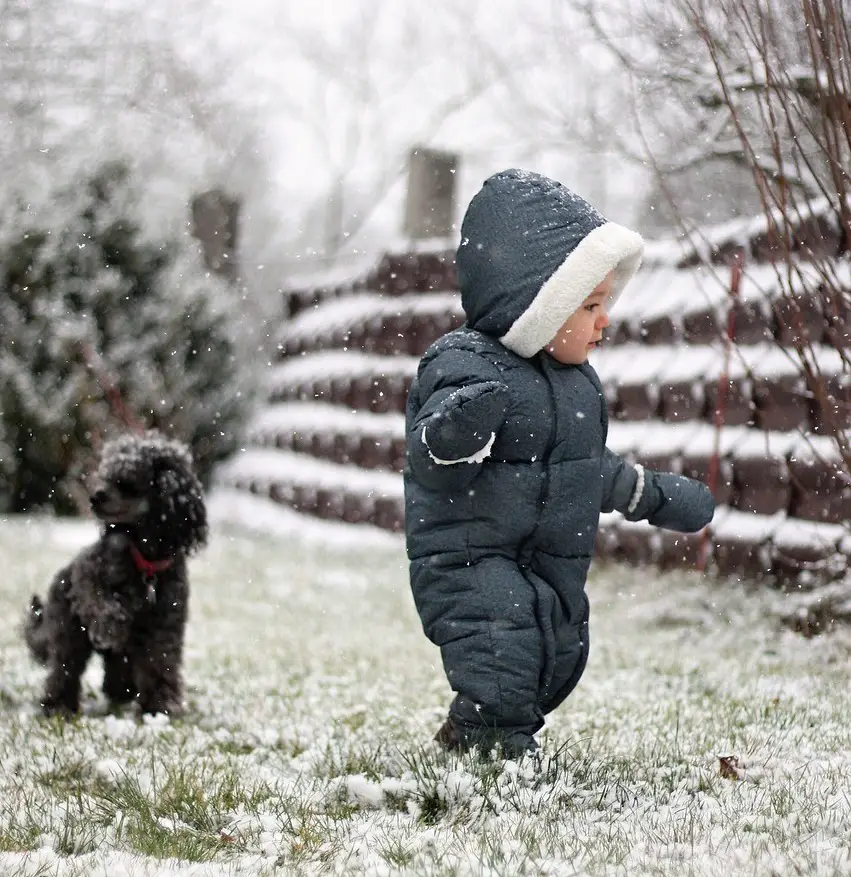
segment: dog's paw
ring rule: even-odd
[[[78,713],[78,709],[63,703],[57,703],[46,701],[40,704],[42,715],[46,718],[52,718],[56,717],[62,719],[69,720],[75,717]]]
[[[150,703],[145,705],[137,704],[138,718],[143,721],[160,721],[180,719],[185,715],[185,708],[182,703],[163,701],[164,702]]]

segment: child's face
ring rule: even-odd
[[[608,305],[612,290],[613,274],[611,271],[585,300],[582,305],[562,326],[554,338],[545,348],[559,363],[579,365],[585,362],[590,352],[602,338],[603,330],[609,326]]]

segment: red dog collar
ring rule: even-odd
[[[135,544],[136,543],[130,542],[130,547],[134,562],[137,568],[141,573],[147,585],[147,595],[148,602],[152,603],[156,600],[155,583],[155,577],[157,573],[167,570],[172,566],[174,562],[173,558],[169,558],[162,560],[151,561],[146,559]]]

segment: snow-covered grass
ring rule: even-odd
[[[324,874],[507,875],[753,875],[846,874],[851,868],[851,688],[848,683],[849,637],[843,631],[808,641],[784,629],[776,620],[779,597],[680,574],[663,575],[621,567],[598,568],[591,581],[593,658],[580,687],[547,724],[541,760],[503,763],[445,756],[430,742],[450,697],[436,650],[423,637],[409,597],[403,548],[397,539],[339,543],[266,536],[217,526],[209,549],[192,563],[193,593],[186,668],[189,710],[186,720],[135,722],[129,714],[109,714],[98,696],[99,667],[90,669],[85,716],[71,723],[40,719],[35,706],[43,672],[28,661],[16,627],[31,591],[43,590],[52,573],[92,532],[88,525],[17,519],[0,523],[0,550],[7,568],[0,582],[0,708],[0,873],[13,877]]]

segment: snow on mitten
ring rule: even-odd
[[[488,449],[504,421],[509,401],[509,391],[507,386],[501,382],[489,381],[463,387],[452,393],[426,423],[422,438],[436,462],[452,463],[469,461]]]

